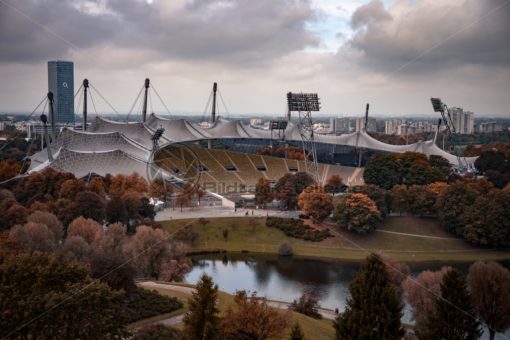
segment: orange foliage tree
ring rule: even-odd
[[[245,291],[238,291],[234,298],[237,309],[229,308],[226,312],[222,322],[222,327],[225,337],[235,339],[239,338],[254,339],[281,339],[290,320],[290,316],[289,312],[281,312],[274,308],[269,306],[264,298],[257,297],[255,292],[249,297]]]
[[[330,176],[327,181],[325,186],[325,190],[334,194],[340,192],[341,192],[344,187],[343,180],[341,176],[335,174],[331,176]]]
[[[132,191],[140,193],[148,193],[149,189],[147,181],[138,174],[134,173],[131,175],[125,175],[119,174],[113,177],[109,186],[109,194],[116,196],[121,196],[127,192]]]
[[[330,215],[333,209],[332,199],[330,195],[324,191],[324,187],[317,185],[307,187],[299,196],[298,207],[311,216],[315,221],[322,221]]]
[[[360,234],[365,234],[374,230],[377,222],[381,220],[381,215],[374,201],[364,194],[355,193],[348,196],[338,203],[335,209],[333,218],[336,222],[338,227],[344,229],[351,231],[354,231]]]
[[[16,176],[20,173],[21,167],[22,166],[18,164],[15,159],[9,159],[1,161],[0,162],[0,182],[7,180]]]
[[[255,199],[258,203],[262,204],[265,209],[266,205],[266,204],[271,202],[274,198],[273,191],[272,193],[271,187],[271,183],[270,179],[260,178],[257,182],[255,186]]]

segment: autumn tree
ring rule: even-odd
[[[510,153],[505,152],[498,150],[484,150],[476,160],[474,164],[477,170],[481,171],[496,187],[501,188],[505,187],[509,183],[510,179]]]
[[[271,187],[271,183],[270,179],[260,178],[257,182],[255,186],[255,199],[258,203],[263,205],[264,209],[266,208],[266,204],[272,202],[274,198],[274,196]]]
[[[27,220],[28,214],[28,210],[20,204],[13,198],[5,198],[0,201],[0,216],[2,216],[2,223],[0,223],[0,231],[4,231],[9,230],[13,226],[17,224],[24,224]]]
[[[407,185],[395,185],[391,191],[392,210],[399,213],[400,215],[409,211],[409,191]]]
[[[320,306],[318,296],[312,291],[304,291],[300,297],[292,302],[289,307],[290,310],[318,319],[322,319],[322,316],[319,311]]]
[[[88,183],[87,186],[87,190],[91,191],[97,194],[102,196],[104,195],[106,190],[103,178],[98,176],[94,176]]]
[[[87,241],[81,236],[77,235],[73,235],[66,238],[61,248],[58,253],[62,255],[65,260],[69,261],[88,262],[93,249],[91,244],[87,243]]]
[[[361,186],[358,186],[352,189],[355,192],[365,194],[375,202],[383,218],[390,212],[391,205],[392,199],[390,192],[387,190],[379,187],[375,185],[365,185]]]
[[[131,264],[125,256],[121,253],[96,251],[92,253],[90,260],[90,276],[108,285],[112,290],[123,290],[128,293],[134,291],[136,287],[134,280],[135,272]]]
[[[30,222],[39,223],[47,226],[47,228],[53,233],[55,243],[59,243],[62,239],[64,235],[64,228],[62,224],[55,215],[49,212],[36,211],[28,216],[27,220]]]
[[[68,228],[67,232],[67,236],[81,236],[88,244],[92,244],[101,232],[101,226],[97,222],[92,219],[88,219],[83,217],[79,217],[72,222],[71,222]]]
[[[48,252],[52,251],[56,248],[57,244],[55,240],[55,236],[51,230],[44,224],[32,222],[28,222],[23,225],[16,225],[10,230],[9,235],[13,239],[28,252],[31,253],[35,251]]]
[[[326,182],[325,187],[325,191],[331,193],[335,194],[340,192],[344,189],[345,185],[343,184],[343,180],[341,176],[335,174],[331,176],[330,176]]]
[[[283,202],[287,209],[294,209],[297,204],[299,195],[305,188],[314,184],[315,183],[312,177],[308,173],[304,172],[298,172],[294,174],[288,173],[281,177],[277,182],[274,189],[275,195],[276,198]]]
[[[186,338],[191,340],[198,339],[203,339],[212,340],[220,338],[219,316],[218,301],[218,286],[213,284],[212,278],[203,273],[190,299],[188,299],[188,306],[189,310],[184,317],[184,333],[186,334]]]
[[[441,285],[441,296],[435,299],[435,312],[431,315],[428,327],[423,332],[418,334],[419,339],[478,339],[481,334],[480,325],[476,318],[476,314],[471,302],[471,296],[467,288],[466,280],[459,271],[451,268],[443,277]]]
[[[237,291],[234,297],[234,301],[237,305],[235,310],[231,307],[226,311],[222,321],[222,331],[226,339],[251,339],[255,340],[274,339],[281,339],[290,320],[290,315],[279,311],[275,308],[269,306],[265,298],[261,297],[257,297],[256,293],[252,293],[249,297],[245,291]]]
[[[451,268],[449,267],[443,267],[438,271],[431,271],[427,270],[420,273],[416,278],[408,277],[402,284],[407,300],[410,305],[413,318],[415,322],[415,329],[417,333],[422,333],[429,327],[431,320],[431,316],[435,313],[436,309],[435,299],[441,295],[441,284],[443,277]]]
[[[67,263],[60,258],[52,255],[43,255],[39,253],[33,255],[23,254],[7,258],[2,265],[0,273],[0,336],[4,338],[37,339],[119,339],[127,335],[122,322],[120,306],[121,293],[112,292],[107,285],[91,280],[87,275],[87,269],[80,265]]]
[[[443,157],[438,155],[431,155],[428,157],[429,163],[430,165],[441,173],[443,177],[443,181],[446,180],[449,175],[451,171],[451,165],[449,161]]]
[[[310,216],[316,221],[320,222],[327,218],[331,213],[333,209],[333,205],[331,196],[323,190],[325,189],[318,185],[314,185],[306,188],[299,196],[298,207],[305,212]]]
[[[75,200],[75,212],[78,216],[82,216],[86,218],[90,218],[100,223],[103,223],[105,216],[106,202],[104,198],[97,194],[93,192],[89,191],[84,191],[77,194]]]
[[[349,231],[354,231],[360,234],[365,234],[374,230],[377,222],[381,220],[380,213],[374,201],[370,199],[367,195],[354,193],[348,196],[338,203],[334,211],[333,218],[339,228],[348,230]]]
[[[2,182],[12,178],[16,176],[20,173],[21,167],[21,165],[14,159],[8,159],[0,161],[0,182]]]
[[[400,170],[398,162],[395,155],[391,154],[375,154],[369,158],[363,174],[364,180],[366,184],[373,184],[388,190],[400,182],[399,170]]]
[[[136,229],[136,233],[131,237],[128,244],[126,244],[125,249],[126,253],[133,259],[132,263],[138,277],[148,277],[166,280],[180,280],[190,268],[189,260],[185,256],[185,249],[182,244],[171,240],[170,235],[165,231],[161,229],[156,229],[146,226],[140,226]]]
[[[127,175],[119,174],[113,177],[109,186],[109,194],[113,196],[121,196],[130,191],[139,193],[141,194],[149,192],[149,187],[147,181],[137,173],[133,173],[132,175]]]
[[[489,330],[490,340],[494,340],[496,332],[505,332],[510,326],[510,271],[499,264],[495,262],[484,263],[479,261],[470,266],[467,279],[469,284],[474,308]]]
[[[443,190],[441,192],[438,196],[436,203],[437,210],[439,219],[446,230],[459,236],[463,236],[464,226],[464,213],[469,210],[475,201],[478,195],[472,187],[461,182],[457,182],[450,185]]]
[[[434,182],[427,185],[427,189],[433,193],[436,197],[437,200],[437,198],[442,191],[443,190],[447,187],[448,187],[448,184],[444,182]]]
[[[150,185],[149,190],[149,195],[152,197],[158,198],[164,202],[166,202],[168,197],[172,195],[173,193],[173,189],[172,185],[166,182],[165,180],[158,178],[153,181]]]
[[[493,190],[485,195],[481,195],[477,197],[472,206],[464,212],[462,219],[464,226],[462,236],[471,243],[477,245],[499,247],[506,247],[510,246],[510,192],[502,190]]]
[[[80,210],[76,209],[76,202],[66,199],[59,199],[48,203],[48,207],[51,212],[56,215],[59,220],[66,227],[75,219],[80,216]]]
[[[356,276],[349,285],[349,290],[351,297],[347,299],[347,305],[345,311],[338,316],[334,324],[337,339],[401,339],[405,332],[401,325],[402,309],[402,302],[398,299],[385,267],[379,256],[375,254],[370,254],[362,265]]]
[[[433,191],[429,190],[428,186],[422,185],[413,185],[408,188],[407,197],[408,202],[407,204],[408,212],[414,215],[419,215],[420,217],[426,215],[433,215],[436,211],[435,206],[437,197]]]
[[[69,179],[67,180],[66,180],[61,184],[58,197],[61,198],[69,199],[70,200],[74,200],[77,194],[85,190],[85,185],[81,180],[75,179]]]

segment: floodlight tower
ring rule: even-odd
[[[299,117],[298,128],[301,136],[303,148],[305,167],[307,172],[311,173],[317,183],[319,183],[320,179],[318,167],[316,147],[314,141],[314,135],[312,117],[312,111],[316,112],[320,111],[320,102],[317,93],[295,93],[289,92],[287,95],[287,101],[289,113],[289,118],[291,111],[298,112]]]
[[[49,91],[47,95],[48,102],[49,106],[49,110],[51,122],[51,128],[52,138],[52,142],[55,142],[56,138],[56,126],[54,108],[53,104],[54,102],[54,97],[53,92]]]
[[[217,84],[215,81],[213,85],[213,89],[212,96],[213,94],[212,101],[212,107],[211,118],[211,122],[213,125],[216,121],[216,111],[217,103],[216,105],[217,99]]]
[[[462,171],[467,169],[467,163],[463,162],[462,158],[458,153],[453,136],[456,132],[450,113],[446,104],[444,104],[440,98],[431,98],[431,103],[435,112],[440,112],[444,124],[446,129],[448,139],[453,146],[456,157],[457,157],[459,169]],[[439,129],[439,123],[438,125],[438,131]]]
[[[46,143],[46,147],[48,154],[48,159],[51,163],[53,160],[53,156],[51,151],[50,142],[48,134],[47,120],[47,116],[43,113],[42,115],[41,113],[40,119],[43,124],[44,134],[45,141]]]
[[[152,152],[155,153],[159,148],[159,140],[162,136],[165,130],[164,128],[160,127],[161,128],[157,129],[153,136],[151,137],[153,144]]]
[[[87,94],[89,86],[89,82],[88,79],[84,79],[83,82],[84,95],[83,110],[83,126],[82,130],[85,131],[86,131],[87,127]]]
[[[144,85],[145,88],[143,105],[142,116],[142,120],[145,124],[146,120],[147,109],[148,95],[148,90],[150,86],[150,79],[146,77]]]

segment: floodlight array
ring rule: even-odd
[[[305,111],[320,111],[320,101],[318,97],[317,93],[296,93],[288,92],[287,97],[288,107],[289,111],[296,111],[300,112]]]

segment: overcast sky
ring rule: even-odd
[[[217,81],[229,111],[238,114],[263,113],[283,115],[285,110],[285,94],[289,91],[318,92],[322,102],[322,113],[343,116],[361,115],[366,102],[370,102],[373,115],[401,115],[432,114],[429,97],[440,96],[450,106],[460,106],[479,115],[510,117],[510,0],[388,0],[382,1],[342,0],[5,0],[0,0],[0,110],[32,111],[47,91],[47,61],[55,59],[75,61],[75,89],[86,76],[120,112],[129,110],[145,78],[149,77],[171,111],[203,112],[213,83]],[[96,102],[99,111],[110,111],[97,97]],[[154,112],[165,110],[154,98]]]

